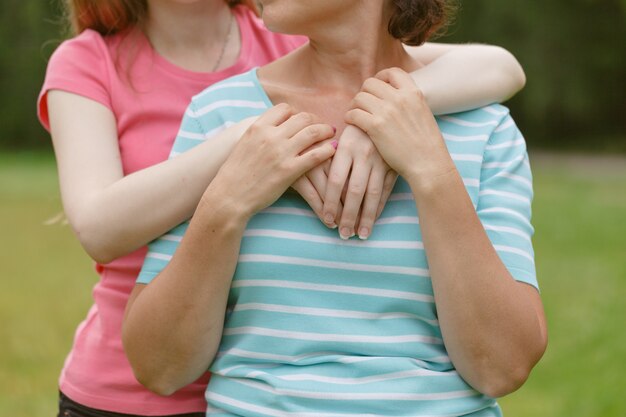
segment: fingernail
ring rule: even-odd
[[[335,150],[336,148],[337,150],[338,144],[339,143],[335,140],[331,142],[331,144]]]
[[[334,224],[334,217],[331,213],[327,213],[325,214],[324,215],[324,222],[329,225]]]
[[[346,240],[353,236],[354,235],[351,229],[347,227],[342,227],[340,230],[340,235],[341,239]]]
[[[363,240],[366,240],[369,236],[369,229],[366,227],[361,227],[359,230],[359,238]]]

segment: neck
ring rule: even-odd
[[[389,35],[386,27],[371,22],[388,21],[376,12],[383,14],[382,10],[376,10],[376,2],[364,2],[358,9],[349,9],[347,13],[316,20],[311,26],[303,27],[299,33],[308,36],[310,40],[309,44],[290,54],[264,67],[258,73],[264,88],[273,102],[289,102],[299,111],[307,111],[317,114],[325,121],[336,127],[340,134],[345,125],[344,116],[354,95],[360,90],[364,80],[375,75],[380,70],[393,66],[409,69],[414,65],[401,43]]]
[[[349,16],[337,16],[336,22],[330,20],[321,25],[318,21],[307,33],[310,42],[307,48],[302,49],[299,62],[302,66],[300,73],[313,85],[324,85],[334,88],[348,89],[355,92],[359,90],[364,80],[375,75],[380,70],[394,66],[405,68],[413,65],[401,42],[393,38],[388,32],[386,24],[378,24],[374,22],[386,22],[384,9],[373,2],[369,2],[355,10],[351,10]]]
[[[309,48],[304,52],[308,57],[309,77],[321,76],[317,81],[358,90],[366,79],[373,76],[382,69],[394,66],[406,67],[408,57],[401,43],[391,39],[376,39],[371,42],[363,42],[363,38],[357,39],[344,39],[337,42],[327,42],[319,39],[311,38]]]
[[[225,1],[219,0],[196,2],[189,4],[156,0],[148,0],[148,14],[144,26],[144,30],[153,47],[157,52],[173,62],[187,69],[202,71],[209,71],[221,53],[231,27],[231,12]],[[229,49],[237,49],[235,52],[227,50],[224,58],[231,57],[237,55],[239,42],[229,42]]]

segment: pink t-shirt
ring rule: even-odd
[[[120,152],[125,175],[166,160],[176,135],[182,116],[192,97],[213,83],[272,61],[305,43],[305,38],[270,33],[249,9],[239,6],[234,9],[242,40],[240,56],[231,67],[215,73],[200,73],[188,71],[174,65],[157,54],[143,35],[136,33],[103,37],[93,30],[86,30],[78,36],[61,44],[50,59],[38,103],[38,112],[42,124],[49,129],[46,93],[53,88],[81,95],[105,105],[113,112],[116,118]],[[128,414],[163,415],[206,411],[204,393],[209,374],[205,375],[196,382],[169,397],[161,397],[150,392],[136,381],[124,353],[121,341],[121,329],[124,310],[147,251],[143,248],[105,265],[95,264],[100,279],[93,289],[94,304],[76,331],[73,348],[67,358],[60,379],[60,390],[73,400],[89,407]]]

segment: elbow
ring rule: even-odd
[[[123,343],[127,357],[136,380],[147,389],[156,394],[162,396],[169,396],[182,387],[176,385],[167,368],[168,363],[163,363],[154,358],[151,358],[148,352],[134,350],[132,340],[129,340],[128,336],[123,335]]]
[[[70,220],[71,226],[81,245],[87,254],[96,262],[100,264],[106,264],[111,262],[121,255],[115,251],[115,246],[110,244],[108,239],[106,239],[106,234],[102,224],[99,224],[98,220],[83,218],[76,216],[76,218]]]
[[[497,46],[491,46],[494,57],[494,62],[497,63],[493,68],[497,68],[499,72],[499,78],[504,85],[508,87],[509,92],[507,99],[511,97],[524,88],[526,84],[526,76],[522,66],[513,54],[504,48]]]
[[[518,367],[509,369],[498,372],[494,371],[480,377],[473,385],[476,390],[487,396],[494,398],[502,397],[512,393],[519,389],[526,381],[530,374],[531,368],[529,367],[520,366]]]
[[[484,361],[481,367],[483,371],[476,374],[471,384],[476,390],[492,398],[499,398],[510,394],[522,387],[529,377],[533,368],[543,355],[547,346],[547,338],[543,342],[534,348],[529,349],[516,360],[513,354],[501,359],[502,363],[498,364],[492,362]]]
[[[525,86],[527,81],[525,73],[520,63],[507,51],[508,54],[511,55],[511,59],[512,61],[508,71],[506,72],[505,76],[508,77],[512,90],[514,94],[522,90]]]
[[[163,396],[169,396],[176,392],[180,388],[169,382],[167,378],[164,377],[164,375],[156,375],[152,373],[148,372],[142,372],[137,369],[133,366],[133,370],[135,377],[140,384],[150,391],[158,395]]]

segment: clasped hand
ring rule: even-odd
[[[355,97],[344,119],[348,124],[338,141],[333,143],[336,148],[334,153],[322,143],[332,140],[335,134],[330,126],[320,123],[313,114],[295,113],[289,106],[280,105],[261,116],[244,135],[234,153],[240,155],[230,160],[238,160],[240,176],[242,167],[248,165],[247,175],[256,184],[265,173],[269,175],[263,186],[249,189],[243,199],[250,199],[269,186],[272,192],[263,193],[266,197],[257,210],[269,204],[285,190],[277,183],[289,184],[303,197],[322,221],[329,227],[338,228],[341,238],[347,239],[357,234],[362,239],[369,237],[375,222],[387,202],[399,173],[413,184],[423,181],[455,168],[433,115],[419,89],[407,73],[396,68],[381,71],[364,82],[361,90]],[[289,167],[280,180],[275,179],[279,168],[274,167],[267,173],[256,172],[271,164],[278,156],[281,166]],[[300,144],[293,147],[294,155],[277,156],[284,143]],[[267,161],[263,162],[263,147],[258,147],[267,141]],[[292,137],[301,139],[283,142]],[[264,140],[244,140],[256,137]],[[268,142],[266,136],[273,139]]]
[[[322,221],[329,227],[338,228],[341,238],[347,239],[357,234],[362,240],[370,236],[376,218],[380,215],[396,181],[397,175],[385,162],[368,136],[360,129],[354,126],[348,125],[338,140],[338,148],[333,158],[307,172],[296,181],[292,186],[309,204]]]
[[[348,125],[339,139],[337,151],[332,159],[306,173],[291,186],[301,194],[328,227],[339,227],[340,237],[347,239],[357,234],[362,239],[366,239],[370,234],[375,221],[384,207],[396,181],[398,172],[406,178],[412,177],[422,181],[454,167],[434,117],[418,87],[406,72],[396,67],[382,71],[364,82],[360,92],[354,98],[345,118]]]

